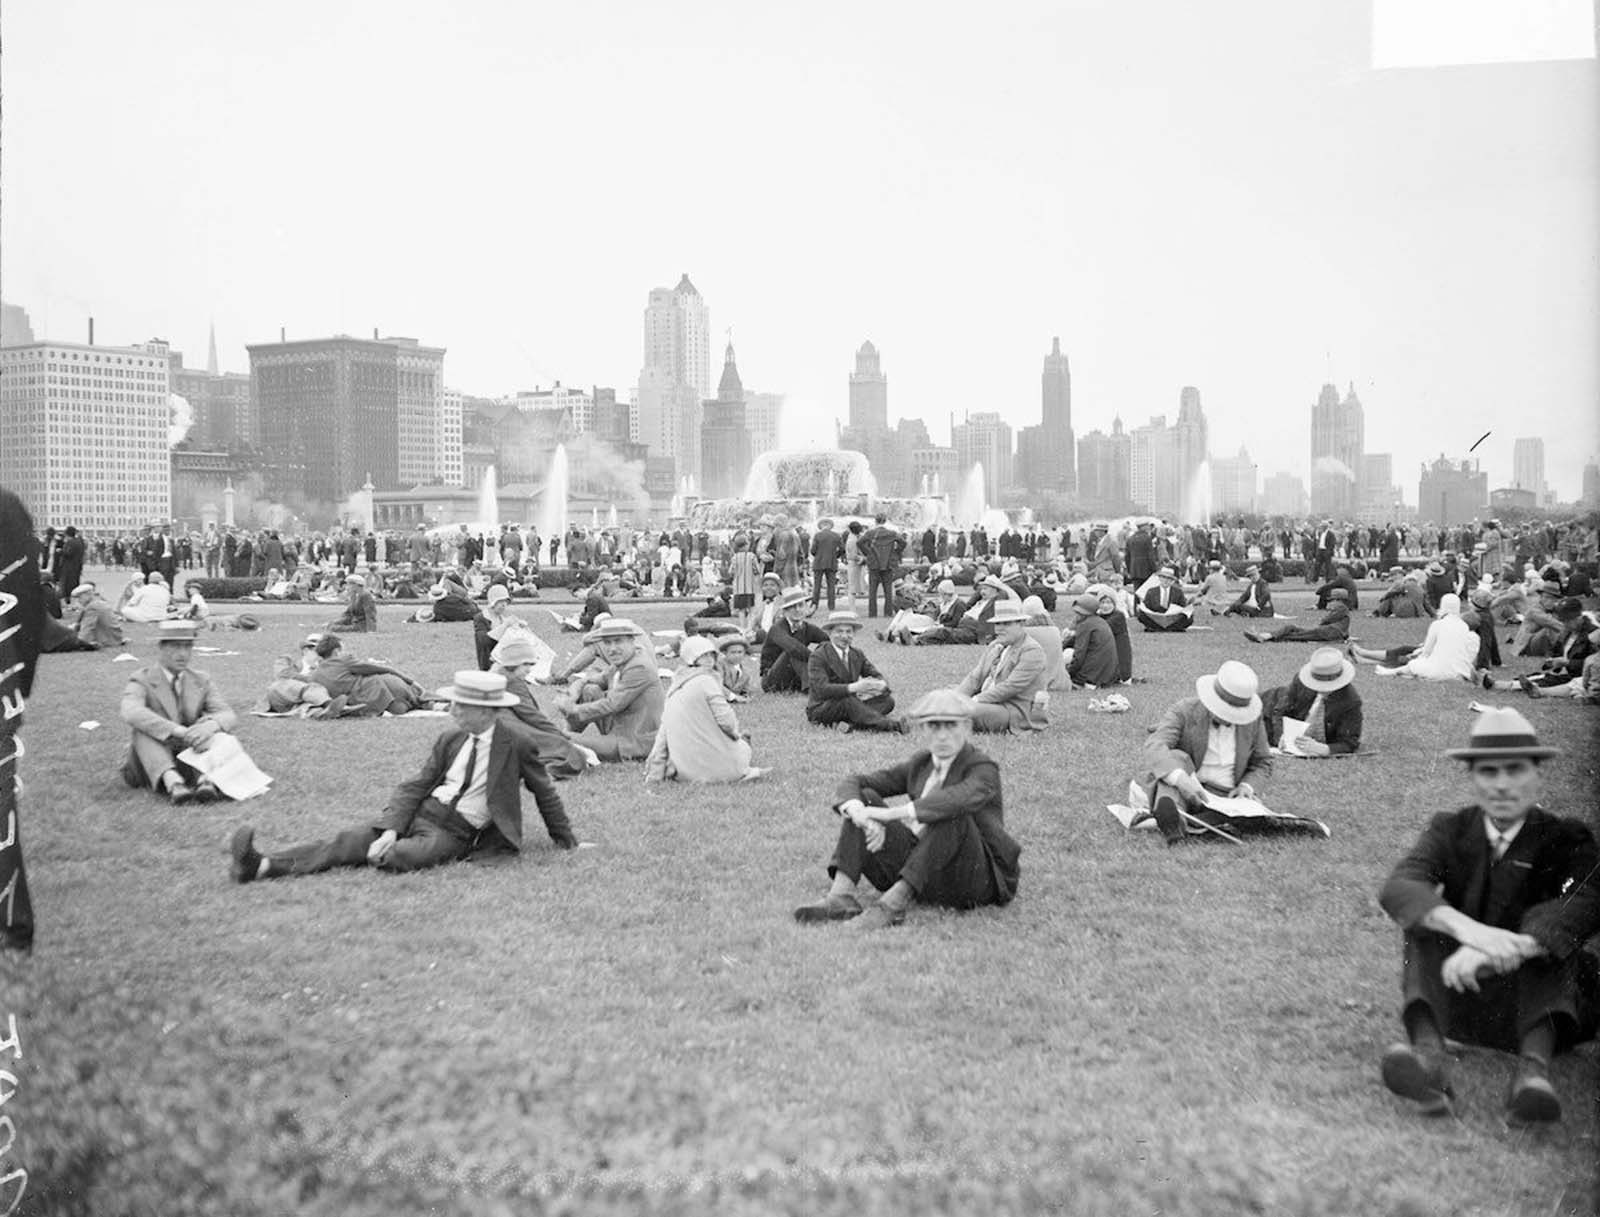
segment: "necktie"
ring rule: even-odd
[[[943,774],[939,766],[935,765],[926,781],[919,797],[925,797],[942,785]]]
[[[1319,693],[1315,698],[1308,716],[1306,732],[1306,736],[1319,743],[1326,743],[1325,704],[1325,697]]]
[[[469,751],[466,766],[460,787],[451,801],[450,806],[451,810],[456,810],[464,796],[472,784],[475,773],[476,757],[478,742],[478,736],[470,736]]]
[[[183,673],[179,672],[174,675],[172,684],[174,699],[181,715],[183,708],[183,694],[184,690]]]
[[[1509,848],[1509,844],[1503,835],[1493,834],[1490,841],[1491,855],[1491,862],[1497,862],[1502,859]]]

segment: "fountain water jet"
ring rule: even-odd
[[[538,532],[547,544],[551,538],[558,539],[564,548],[568,527],[568,500],[570,485],[570,478],[568,454],[563,444],[558,444],[552,456],[541,501],[538,522]]]
[[[1189,525],[1207,525],[1211,517],[1213,505],[1213,490],[1210,461],[1207,457],[1196,467],[1186,490],[1182,522]]]
[[[489,465],[479,489],[477,508],[477,527],[491,534],[497,534],[499,529],[499,508],[497,492],[497,475],[495,466]]]

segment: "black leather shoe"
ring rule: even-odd
[[[224,796],[211,780],[207,778],[202,778],[194,786],[194,798],[197,803],[209,803],[221,800]]]
[[[196,791],[186,783],[180,780],[172,783],[168,788],[168,796],[173,806],[182,806],[194,801],[196,797]]]
[[[1514,1077],[1507,1103],[1507,1119],[1513,1125],[1522,1125],[1558,1122],[1561,1118],[1562,1112],[1560,1100],[1549,1080],[1544,1062],[1523,1056]]]
[[[1422,1052],[1409,1043],[1391,1045],[1384,1053],[1381,1062],[1382,1079],[1390,1091],[1417,1104],[1420,1115],[1437,1116],[1450,1114],[1453,1091],[1450,1085],[1446,1066],[1443,1060]]]
[[[251,882],[258,877],[260,866],[261,856],[253,847],[253,827],[243,826],[236,830],[232,836],[229,843],[230,865],[230,874],[235,881],[241,883]]]
[[[1157,800],[1151,810],[1157,825],[1169,847],[1185,840],[1186,834],[1177,803],[1172,797],[1163,796]]]
[[[837,895],[831,895],[816,903],[802,906],[794,910],[794,919],[803,923],[812,923],[848,920],[862,914],[862,906],[856,896],[845,893]]]

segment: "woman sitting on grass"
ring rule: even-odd
[[[696,635],[685,640],[680,653],[686,665],[676,673],[667,691],[659,728],[646,763],[645,782],[654,782],[674,778],[687,782],[726,783],[756,778],[766,771],[751,767],[751,749],[728,702],[718,670],[716,646],[708,639]]]

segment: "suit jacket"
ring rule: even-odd
[[[207,718],[214,720],[222,730],[231,732],[237,727],[237,716],[216,690],[207,674],[190,668],[183,675],[183,694],[181,704],[175,699],[170,681],[159,662],[141,668],[133,673],[125,688],[120,707],[121,718],[135,731],[165,741]]]
[[[98,647],[115,646],[120,647],[124,645],[123,635],[110,605],[96,595],[80,612],[76,626],[76,633],[80,641],[92,643]]]
[[[1197,773],[1206,754],[1211,720],[1211,713],[1196,696],[1176,702],[1151,729],[1143,751],[1143,769],[1138,781],[1149,792],[1156,782],[1176,766]],[[1248,781],[1254,786],[1271,774],[1272,762],[1264,724],[1259,717],[1254,723],[1235,727],[1234,786]]]
[[[1559,818],[1535,806],[1501,860],[1491,863],[1483,809],[1475,805],[1435,815],[1408,855],[1395,866],[1379,895],[1384,910],[1405,929],[1412,930],[1431,909],[1445,903],[1488,925],[1529,934],[1557,961],[1564,960],[1600,931],[1600,850],[1590,829],[1575,819]]]
[[[598,700],[574,705],[568,713],[569,722],[577,729],[604,716],[611,719],[608,734],[619,741],[619,756],[623,759],[643,760],[649,755],[659,728],[665,697],[654,657],[647,646],[641,646],[626,663],[607,672],[603,680],[604,693]]]
[[[492,824],[510,847],[520,850],[523,837],[519,783],[532,792],[551,838],[561,848],[573,848],[577,844],[557,790],[539,758],[537,741],[510,714],[497,714],[489,753],[486,794]],[[417,775],[396,788],[376,827],[406,836],[421,805],[441,783],[468,734],[453,724],[436,739],[427,761]]]
[[[968,743],[952,760],[942,786],[925,797],[920,794],[934,767],[930,752],[918,749],[908,760],[877,772],[847,776],[835,790],[835,807],[871,792],[884,799],[905,794],[915,801],[918,822],[933,825],[967,816],[974,818],[1003,905],[1015,896],[1019,875],[1020,845],[1005,831],[999,770],[994,760]]]
[[[831,530],[822,530],[815,534],[810,547],[814,570],[837,570],[844,545],[839,534]]]
[[[1170,590],[1169,602],[1164,610],[1161,599],[1163,589],[1159,585],[1150,587],[1146,592],[1141,602],[1145,608],[1152,612],[1162,612],[1174,607],[1183,607],[1187,605],[1187,599],[1181,586],[1174,584]]]
[[[1117,648],[1110,626],[1103,618],[1092,616],[1079,621],[1074,636],[1072,661],[1068,667],[1068,674],[1074,683],[1101,686],[1116,684],[1121,678]]]
[[[1008,648],[998,638],[988,645],[975,668],[963,680],[956,690],[979,703],[1020,706],[1026,711],[1030,710],[1034,693],[1044,689],[1048,674],[1045,654],[1039,643],[1030,637],[1025,637],[1021,643]],[[995,679],[992,687],[984,688],[991,676]]]
[[[808,704],[813,705],[852,696],[847,686],[863,676],[882,679],[881,673],[859,648],[852,646],[843,660],[831,642],[825,642],[810,652],[807,669],[809,691]]]
[[[375,600],[370,592],[362,591],[353,603],[349,603],[340,617],[331,622],[328,628],[330,632],[348,633],[363,632],[376,632],[378,628],[378,618]]]
[[[1324,702],[1325,742],[1333,754],[1353,753],[1359,750],[1363,723],[1362,701],[1354,683],[1327,695]],[[1297,673],[1289,685],[1263,691],[1261,695],[1264,707],[1263,715],[1269,743],[1276,745],[1281,739],[1283,718],[1289,717],[1304,721],[1309,714],[1317,693],[1303,685]]]
[[[796,626],[791,626],[787,618],[780,616],[776,617],[766,636],[760,657],[759,668],[760,674],[765,675],[773,666],[785,657],[807,664],[810,645],[827,643],[827,635],[817,626],[808,621],[802,621]]]

